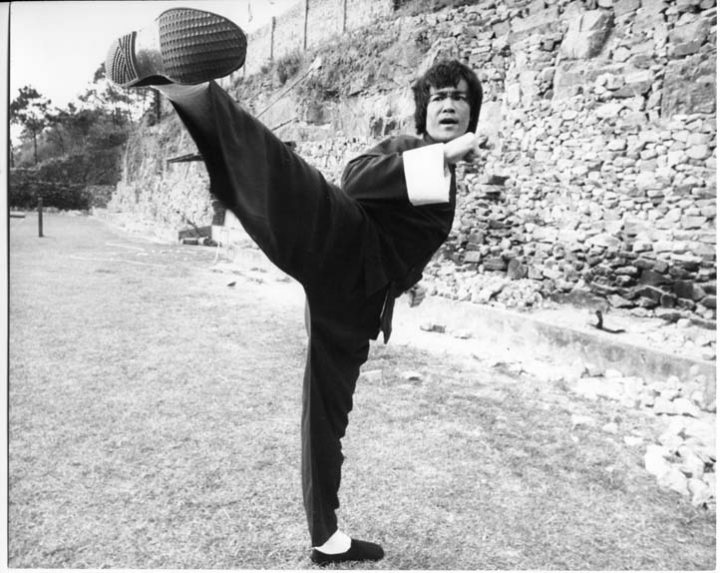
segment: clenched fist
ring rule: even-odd
[[[444,144],[444,155],[446,163],[451,165],[461,161],[472,161],[480,158],[479,150],[487,145],[488,139],[487,135],[480,135],[469,132],[455,139]]]

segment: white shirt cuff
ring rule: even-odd
[[[445,166],[443,144],[439,143],[407,151],[402,154],[405,179],[409,200],[414,206],[437,203],[448,203],[451,180],[450,170]]]

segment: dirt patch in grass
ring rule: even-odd
[[[45,240],[35,237],[32,217],[11,222],[10,237],[9,556],[11,567],[291,569],[311,568],[300,491],[299,464],[300,392],[305,349],[302,291],[270,267],[256,250],[244,250],[231,266],[222,262],[211,248],[160,245],[126,236],[93,219],[47,216]],[[388,554],[377,569],[715,569],[715,514],[694,509],[678,494],[662,492],[642,467],[642,452],[600,428],[612,420],[626,433],[654,436],[653,419],[611,403],[584,402],[559,386],[491,367],[472,359],[392,344],[375,344],[359,384],[345,447],[346,459],[341,498],[341,525],[353,534],[383,543]],[[582,425],[573,424],[573,414],[587,416]]]

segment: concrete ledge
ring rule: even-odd
[[[497,308],[433,297],[428,297],[418,309],[409,309],[402,301],[398,301],[396,316],[398,342],[410,335],[410,329],[419,329],[424,322],[436,322],[446,327],[449,341],[453,340],[452,335],[464,331],[471,338],[452,342],[472,345],[478,355],[502,348],[518,355],[518,360],[551,354],[555,361],[567,361],[568,365],[579,358],[604,370],[615,369],[627,376],[638,376],[648,380],[665,380],[672,374],[685,381],[701,374],[707,379],[706,396],[707,404],[715,399],[716,362],[693,358],[624,340],[622,334],[613,334],[586,328],[555,324],[548,318],[538,318],[530,314],[509,311]],[[583,311],[577,309],[578,323],[584,322]]]

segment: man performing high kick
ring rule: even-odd
[[[483,97],[479,80],[469,68],[456,61],[438,62],[413,85],[417,137],[406,135],[389,138],[348,164],[339,187],[330,183],[232,99],[213,80],[227,75],[244,65],[247,38],[239,27],[219,15],[180,7],[164,12],[148,27],[114,41],[106,59],[107,78],[126,88],[152,86],[167,96],[193,138],[207,166],[213,195],[237,216],[247,232],[275,265],[302,284],[307,298],[306,317],[309,339],[302,400],[302,491],[312,545],[311,560],[319,564],[380,559],[385,555],[380,545],[351,538],[339,529],[336,514],[343,456],[341,446],[361,365],[368,359],[369,339],[376,339],[381,331],[387,344],[395,298],[410,290],[414,303],[423,297],[415,288],[425,266],[449,234],[454,216],[456,192],[454,166],[458,161],[474,159],[482,142],[474,133]]]

